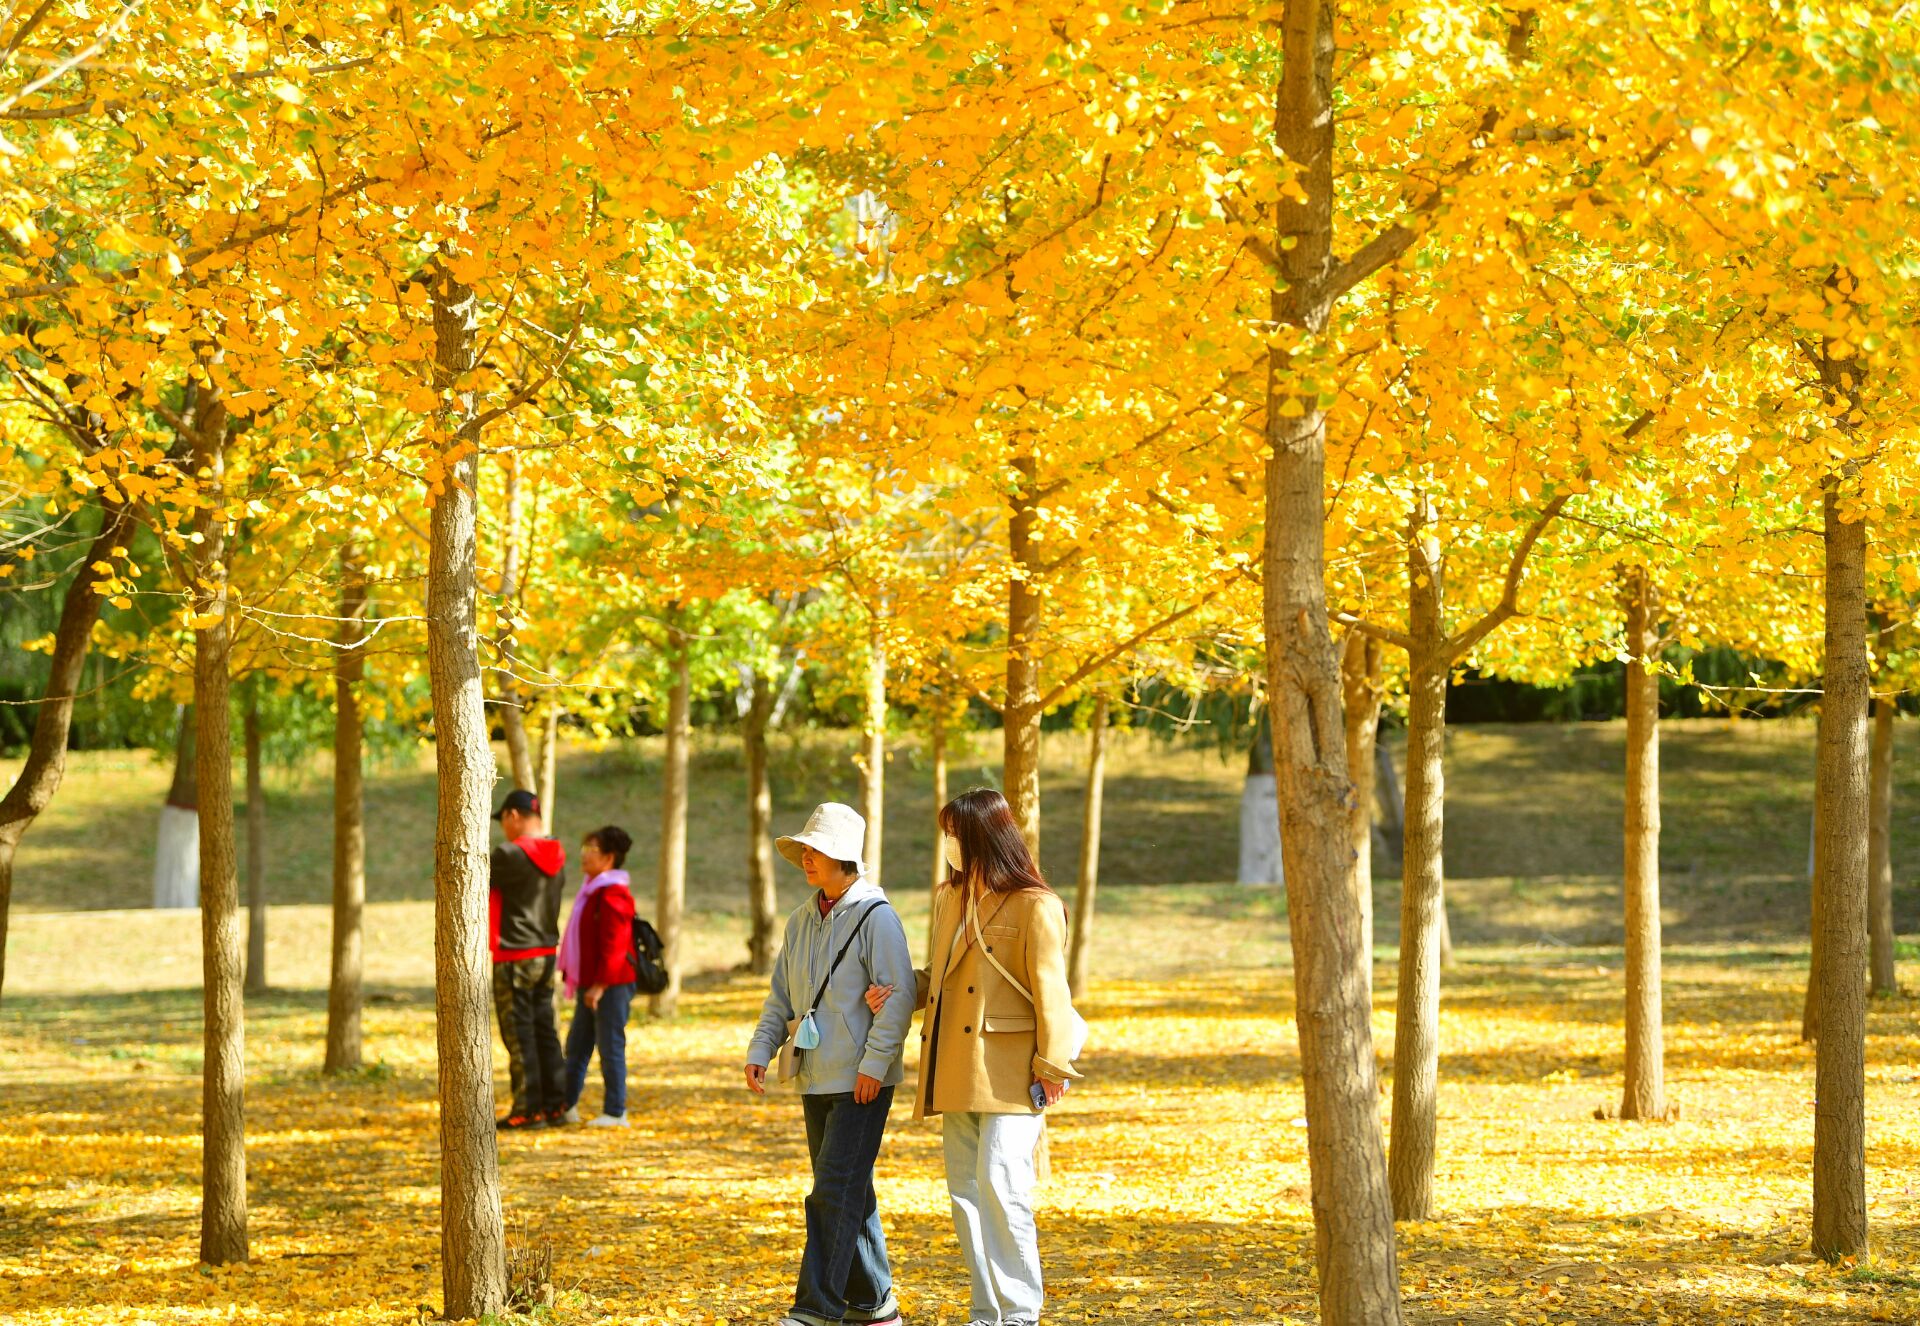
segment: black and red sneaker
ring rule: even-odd
[[[496,1121],[496,1131],[518,1130],[545,1126],[543,1115],[535,1112],[514,1112]]]

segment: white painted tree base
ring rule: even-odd
[[[1244,785],[1240,817],[1239,884],[1256,886],[1284,885],[1284,869],[1282,855],[1276,777],[1271,774],[1248,774]]]
[[[161,808],[154,874],[154,908],[159,909],[192,909],[198,906],[199,880],[199,850],[198,817],[196,811],[168,805]]]

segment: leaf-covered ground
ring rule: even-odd
[[[1869,1052],[1870,1197],[1877,1253],[1869,1266],[1832,1269],[1807,1258],[1812,1058],[1796,1037],[1802,955],[1791,948],[1691,947],[1670,957],[1669,1079],[1683,1119],[1657,1127],[1595,1121],[1594,1108],[1618,1096],[1618,952],[1557,947],[1468,949],[1447,977],[1437,1219],[1402,1229],[1403,1284],[1414,1322],[1920,1322],[1920,1044],[1913,998],[1874,1003]],[[314,991],[268,995],[249,1010],[252,1265],[215,1271],[196,1267],[198,994],[8,991],[0,1030],[0,1323],[409,1322],[439,1306],[431,1006],[418,983],[396,982],[368,1008],[369,1072],[348,1082],[317,1075],[325,999]],[[1115,955],[1150,953],[1177,932],[1179,961],[1145,979],[1104,981],[1087,1005],[1095,1030],[1087,1083],[1059,1110],[1041,1216],[1053,1322],[1279,1323],[1313,1320],[1311,1243],[1298,1070],[1287,970],[1248,953],[1283,954],[1273,896],[1155,889],[1151,908],[1116,893],[1109,934]],[[505,1202],[516,1239],[553,1242],[558,1322],[768,1322],[785,1303],[801,1233],[804,1157],[794,1098],[752,1099],[734,1085],[759,986],[750,977],[713,974],[696,982],[679,1023],[634,1028],[632,1130],[512,1134],[501,1143]],[[901,1103],[883,1158],[879,1188],[908,1319],[957,1326],[966,1317],[933,1127],[911,1123]],[[1392,968],[1380,970],[1379,1046],[1390,1045]],[[104,917],[42,917],[83,939]],[[1223,970],[1202,959],[1210,947],[1235,959]]]

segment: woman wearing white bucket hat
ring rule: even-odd
[[[803,870],[816,893],[790,916],[744,1072],[750,1090],[764,1093],[766,1069],[779,1053],[782,1080],[793,1078],[802,1097],[814,1182],[805,1203],[807,1238],[792,1307],[781,1326],[897,1326],[899,1319],[872,1175],[895,1089],[904,1079],[904,1045],[913,1010],[905,999],[875,1014],[863,997],[870,984],[912,984],[914,968],[903,924],[879,887],[865,878],[861,858],[866,823],[851,807],[829,802],[816,808],[802,832],[775,841],[781,854]]]

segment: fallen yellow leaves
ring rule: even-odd
[[[1681,1123],[1653,1127],[1593,1121],[1592,1107],[1618,1090],[1617,974],[1584,956],[1543,968],[1539,952],[1472,953],[1449,977],[1443,1045],[1437,1220],[1402,1226],[1402,1285],[1412,1323],[1831,1323],[1920,1321],[1920,1095],[1913,1000],[1875,1003],[1870,1047],[1870,1182],[1878,1255],[1872,1266],[1834,1269],[1806,1260],[1812,1064],[1793,1034],[1800,968],[1770,952],[1721,950],[1671,958],[1669,1082],[1686,1109]],[[368,1044],[390,1066],[341,1082],[313,1074],[325,1013],[317,994],[271,995],[250,1013],[249,1147],[255,1262],[214,1271],[194,1265],[198,1166],[195,992],[73,998],[10,996],[0,1031],[7,1114],[0,1121],[0,1320],[14,1326],[229,1322],[416,1323],[439,1307],[436,1148],[429,1005],[417,994],[369,1007]],[[1096,987],[1089,1078],[1055,1117],[1055,1172],[1040,1212],[1054,1321],[1266,1326],[1315,1320],[1311,1221],[1288,973],[1274,968]],[[770,1320],[785,1303],[802,1233],[806,1161],[794,1099],[753,1100],[732,1085],[758,989],[749,978],[715,978],[690,990],[681,1022],[633,1028],[631,1131],[609,1135],[580,1129],[505,1136],[500,1149],[509,1228],[554,1243],[557,1322],[730,1326]],[[927,1326],[963,1324],[966,1290],[952,1246],[937,1131],[897,1111],[878,1186],[907,1317]]]

